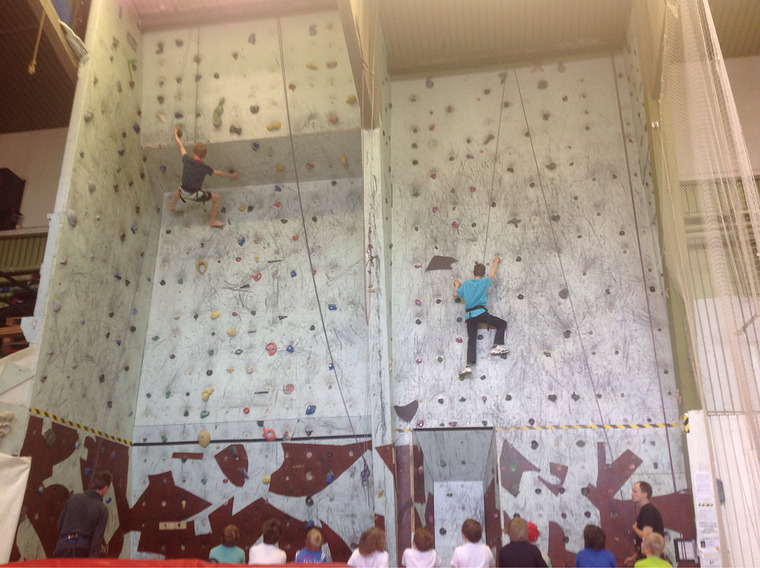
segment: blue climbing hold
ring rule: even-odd
[[[306,415],[312,415],[315,413],[316,409],[316,405],[309,405],[306,410]]]
[[[131,232],[134,234],[136,233],[137,229],[135,224],[132,224],[130,228]]]
[[[112,500],[112,498],[111,497],[107,497],[105,500],[106,503],[110,503]]]
[[[238,240],[238,244],[241,246],[243,246],[245,242],[245,237],[240,237]]]
[[[282,190],[281,186],[279,185],[275,185],[274,188],[276,192],[281,192]]]
[[[291,273],[290,274],[292,278],[296,277],[297,276],[297,272],[295,270],[291,270]]]
[[[334,479],[334,477],[335,477],[333,472],[329,472],[331,473],[328,473],[326,480],[327,483],[331,483]]]
[[[254,151],[258,151],[260,148],[260,144],[257,142],[252,142],[252,147]]]
[[[292,344],[290,345],[288,345],[286,349],[287,352],[292,353],[294,352],[294,348]]]
[[[328,304],[328,309],[332,311],[338,310],[336,304]]]
[[[307,530],[313,527],[314,525],[314,521],[312,520],[310,520],[306,523],[305,528]]]
[[[329,370],[334,370],[334,366],[332,362],[328,365]]]
[[[120,273],[115,273],[114,276],[117,280],[121,280],[123,278],[118,274]]]
[[[89,468],[85,468],[85,472],[84,470],[85,475],[90,475],[91,471],[91,469]]]
[[[132,315],[137,314],[138,311],[136,307],[133,307],[132,310]]]
[[[118,346],[120,346],[122,342],[121,341],[120,339],[116,339],[115,341]]]

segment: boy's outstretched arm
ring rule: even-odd
[[[234,171],[231,173],[226,172],[219,170],[214,170],[214,175],[217,176],[225,177],[233,179],[237,179],[239,177],[239,173],[238,171]]]
[[[179,137],[179,130],[180,130],[179,126],[175,126],[174,129],[174,133],[175,139],[178,145],[182,155],[188,154],[187,153],[187,152]]]
[[[500,261],[500,257],[496,256],[494,259],[492,269],[489,275],[489,278],[492,279],[494,278]]]

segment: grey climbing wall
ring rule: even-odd
[[[47,310],[39,322],[43,327],[32,402],[33,407],[119,437],[132,438],[133,412],[140,374],[151,289],[151,280],[160,220],[155,197],[146,173],[140,141],[143,119],[141,112],[141,33],[123,10],[95,7],[92,17],[99,29],[87,65],[82,65],[59,194],[48,247],[56,252],[46,254],[47,297],[43,295],[38,309]]]
[[[661,496],[686,488],[680,437],[664,428],[635,427],[678,420],[668,329],[656,240],[638,160],[641,118],[633,124],[630,92],[636,89],[635,69],[622,55],[541,63],[514,69],[448,77],[393,82],[393,403],[416,412],[396,414],[398,429],[441,427],[495,427],[500,461],[501,505],[506,519],[516,513],[535,521],[547,539],[553,522],[552,549],[574,551],[582,548],[582,530],[586,522],[607,523],[606,508],[588,498],[587,485],[599,483],[606,500],[628,499],[632,475],[646,477]],[[491,263],[496,255],[503,259],[489,294],[489,311],[508,320],[508,357],[489,356],[494,331],[479,329],[478,362],[471,376],[461,380],[457,372],[464,366],[467,337],[464,306],[452,298],[453,280],[470,278],[474,262]],[[612,476],[599,473],[629,451],[637,456]],[[635,429],[581,430],[587,425],[634,425]],[[630,524],[607,536],[622,541]]]

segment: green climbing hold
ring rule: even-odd
[[[440,355],[437,359],[437,360],[439,363],[444,361],[443,360],[443,359]]]
[[[153,336],[152,339],[153,341],[157,341],[159,338],[159,336],[157,335],[155,336]]]
[[[168,441],[168,436],[165,434],[163,434],[162,437],[162,442],[165,443]]]
[[[467,399],[464,397],[462,397],[458,400],[461,402],[465,402]]]
[[[213,112],[213,121],[214,127],[218,128],[221,126],[222,122],[221,116],[223,112],[223,107],[225,100],[224,98],[221,98],[217,106]]]
[[[208,478],[204,477],[201,480],[201,482],[204,486],[207,483],[207,479]]]
[[[517,469],[517,464],[513,462],[511,463],[510,464],[510,468],[511,472],[515,472]]]
[[[183,278],[179,278],[181,279],[178,279],[178,284],[182,285],[184,283],[184,279]]]
[[[202,419],[207,417],[210,415],[210,411],[206,410],[202,410],[200,414],[200,416]]]
[[[209,356],[213,356],[214,354],[214,349],[210,349],[209,348],[208,353]]]
[[[412,143],[412,148],[416,148],[418,147],[416,142],[414,143]]]
[[[169,399],[171,396],[171,391],[166,391],[165,396],[166,399]]]

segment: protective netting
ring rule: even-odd
[[[731,565],[749,565],[757,563],[760,519],[760,392],[760,275],[756,245],[760,230],[760,200],[707,0],[667,0],[663,47],[660,121],[663,149],[659,164],[665,186],[659,193],[662,218],[664,262],[686,306],[693,366],[706,414],[714,473],[726,486],[726,504],[722,509],[725,542]]]

